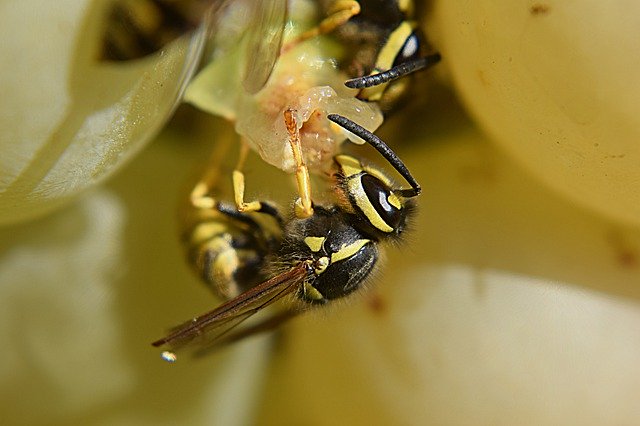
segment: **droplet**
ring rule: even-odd
[[[162,359],[168,362],[172,363],[176,361],[177,359],[177,357],[175,353],[168,351],[163,351],[161,355]]]

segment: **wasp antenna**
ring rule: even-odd
[[[326,117],[331,121],[339,125],[345,129],[358,136],[377,150],[398,172],[409,183],[412,188],[398,191],[403,197],[409,198],[416,196],[421,193],[421,187],[415,179],[402,161],[388,145],[378,137],[366,129],[356,123],[345,117],[337,114],[330,114]]]
[[[441,60],[441,56],[438,52],[431,55],[402,63],[386,71],[366,76],[356,78],[348,80],[344,83],[347,87],[355,89],[361,89],[379,85],[392,81],[420,70],[426,69],[436,64]]]

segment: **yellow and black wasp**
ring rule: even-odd
[[[201,217],[190,232],[188,241],[192,260],[202,278],[221,296],[230,299],[212,311],[195,318],[176,328],[165,337],[152,343],[157,347],[167,347],[162,358],[175,362],[175,351],[192,344],[205,352],[223,342],[230,342],[273,326],[315,305],[322,305],[349,295],[359,289],[375,267],[379,256],[379,242],[399,239],[414,210],[414,198],[421,193],[421,187],[401,160],[384,142],[370,132],[343,116],[332,114],[330,120],[360,137],[377,150],[409,184],[411,188],[399,189],[377,166],[367,165],[349,155],[334,156],[334,168],[329,177],[334,193],[334,203],[325,206],[313,205],[311,215],[295,209],[283,218],[277,207],[267,202],[255,201],[254,207],[241,213],[234,204],[210,198],[202,202]],[[285,310],[256,325],[240,329],[234,329],[240,322],[291,294],[294,300]],[[299,134],[292,122],[290,136],[293,150],[299,142]],[[284,120],[292,119],[289,111]]]
[[[313,115],[319,124],[301,123],[296,109],[281,103],[285,93],[263,90],[268,83],[279,57],[307,39],[335,30],[343,43],[353,43],[359,51],[371,54],[355,54],[344,68],[356,70],[346,85],[365,89],[358,96],[364,100],[389,104],[395,79],[437,62],[439,55],[424,56],[420,44],[419,28],[409,20],[411,15],[402,2],[335,1],[328,7],[329,17],[307,32],[283,45],[285,25],[290,6],[298,0],[224,0],[212,2],[205,21],[214,35],[228,19],[247,42],[244,69],[238,89],[249,95],[251,104],[259,107],[265,104],[284,109],[280,116],[285,125],[295,172],[299,195],[291,212],[284,216],[276,206],[264,201],[245,202],[243,165],[248,143],[242,142],[240,160],[233,174],[234,204],[216,199],[213,180],[203,177],[190,194],[190,213],[187,243],[189,260],[202,278],[216,294],[228,300],[217,308],[178,327],[166,337],[155,342],[154,346],[166,346],[165,359],[174,361],[173,351],[192,344],[201,348],[233,340],[273,326],[311,306],[318,305],[346,296],[360,288],[375,266],[378,258],[380,241],[398,239],[414,207],[413,199],[420,193],[420,187],[403,163],[387,145],[370,132],[344,116],[328,112]],[[368,166],[348,155],[332,155],[329,171],[334,202],[326,206],[313,205],[307,159],[310,151],[301,137],[301,132],[317,134],[328,133],[329,121],[359,137],[376,148],[407,181],[412,188],[399,190],[378,167]],[[240,322],[286,296],[297,300],[281,313],[256,326],[234,329]],[[387,19],[379,19],[374,9],[379,6],[389,7],[395,14],[381,13]],[[147,0],[163,9],[170,0]],[[236,118],[243,116],[244,109],[232,111]],[[267,134],[267,139],[276,139],[275,132]],[[256,148],[268,151],[259,142]]]
[[[440,54],[431,52],[423,32],[417,22],[413,19],[415,6],[413,0],[319,0],[328,15],[316,28],[303,34],[302,38],[311,37],[320,32],[335,32],[341,43],[346,46],[351,54],[342,61],[342,66],[353,78],[345,82],[346,87],[362,90],[358,95],[360,99],[380,103],[382,110],[388,112],[403,98],[410,83],[407,79],[400,79],[417,71],[424,70],[438,63],[441,58]]]
[[[340,42],[350,54],[341,60],[342,66],[353,78],[345,82],[348,88],[361,89],[358,98],[380,103],[384,111],[388,111],[401,100],[410,83],[404,77],[414,72],[427,69],[441,60],[440,53],[431,53],[422,30],[414,18],[414,0],[317,0],[321,8],[328,16],[318,24],[298,37],[298,42],[326,33],[335,32]],[[206,16],[219,15],[213,19],[226,19],[234,13],[227,13],[229,9],[242,9],[247,16],[245,30],[253,40],[249,43],[252,49],[247,66],[247,73],[260,76],[243,79],[244,86],[251,93],[256,93],[264,86],[281,51],[287,12],[297,0],[160,0],[113,0],[106,26],[103,47],[103,58],[118,61],[139,58],[157,51],[179,36],[197,27]],[[292,42],[285,49],[297,43]]]

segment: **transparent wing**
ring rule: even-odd
[[[212,342],[199,346],[193,353],[194,357],[203,357],[226,345],[228,345],[254,335],[273,330],[277,328],[285,322],[303,312],[303,309],[297,307],[291,308],[270,316],[259,322],[246,327],[239,327]]]
[[[167,336],[152,343],[156,347],[165,347],[169,350],[163,354],[163,358],[170,361],[177,359],[174,352],[182,349],[187,346],[199,347],[201,352],[208,351],[219,344],[224,342],[228,343],[264,330],[265,326],[248,327],[233,334],[229,334],[234,328],[259,311],[275,302],[299,289],[307,274],[306,267],[303,263],[264,282],[228,301],[211,311],[175,327]]]
[[[247,61],[243,78],[243,86],[248,93],[255,94],[267,83],[280,53],[287,15],[287,0],[256,0],[251,9],[252,17],[250,26],[248,30]]]

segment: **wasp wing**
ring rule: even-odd
[[[272,72],[280,53],[287,16],[287,0],[256,0],[251,10],[253,15],[250,21],[252,24],[249,29],[247,51],[247,60],[243,77],[243,87],[250,94],[254,94],[261,90],[267,82]]]
[[[152,343],[156,347],[166,346],[170,351],[163,354],[164,359],[175,360],[173,352],[181,349],[186,346],[200,346],[208,350],[214,346],[234,328],[251,316],[285,296],[298,290],[307,276],[307,269],[303,263],[270,279],[248,290],[211,311],[195,318],[176,327],[165,337]],[[262,331],[265,327],[250,327],[246,330],[255,330],[248,333],[241,330],[235,335],[227,336],[224,341],[229,342]]]
[[[273,330],[277,328],[285,322],[303,312],[304,308],[296,307],[281,311],[266,318],[256,323],[249,326],[238,327],[231,332],[225,333],[214,341],[200,346],[193,353],[194,357],[204,357],[224,346],[228,345],[254,335]]]

